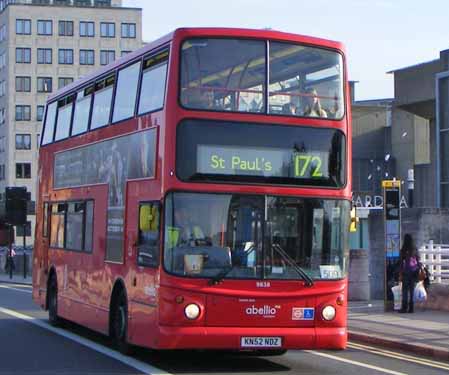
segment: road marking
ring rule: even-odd
[[[25,293],[32,294],[32,291],[23,289],[16,288],[8,285],[1,285],[0,283],[0,288],[13,290]],[[16,284],[11,284],[14,285]]]
[[[44,321],[38,319],[6,308],[0,307],[0,313],[6,314],[13,317],[23,320],[59,335],[98,352],[125,364],[147,375],[172,375],[172,374],[143,362],[122,354],[118,352],[96,343],[70,332],[68,332],[62,329],[54,327]]]
[[[338,357],[328,354],[314,351],[306,350],[305,351],[305,352],[330,359],[350,364],[357,366],[366,368],[394,375],[408,375],[405,373],[399,372],[380,367],[375,366],[366,364],[361,362],[354,361],[343,358]]]
[[[441,362],[433,361],[428,359],[422,358],[418,358],[404,354],[377,348],[370,346],[359,344],[353,343],[349,343],[347,347],[353,348],[364,351],[383,356],[399,359],[410,362],[415,363],[426,366],[431,367],[447,370],[449,370],[449,366]]]

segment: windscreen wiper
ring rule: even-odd
[[[234,263],[232,265],[226,268],[218,273],[209,280],[208,284],[211,285],[216,285],[220,283],[235,267]],[[248,255],[255,250],[255,246],[253,245],[246,250],[245,251],[246,255]]]
[[[310,286],[309,287],[314,285],[313,279],[299,266],[296,263],[289,255],[280,245],[276,243],[272,243],[272,248],[281,255],[286,262],[305,280],[306,286]]]

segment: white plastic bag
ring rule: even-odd
[[[391,289],[393,294],[394,302],[394,310],[400,310],[402,305],[402,283],[399,283],[399,284],[392,287]]]
[[[423,281],[419,281],[415,287],[414,292],[414,301],[417,302],[422,302],[426,301],[427,297],[427,293],[424,286]]]

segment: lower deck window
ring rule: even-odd
[[[93,232],[93,201],[80,201],[74,202],[53,203],[51,207],[51,217],[50,246],[53,247],[88,252],[92,252]]]

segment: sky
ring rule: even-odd
[[[143,8],[143,40],[149,42],[180,27],[237,27],[258,29],[267,28],[287,32],[324,38],[342,42],[346,46],[349,80],[358,81],[355,92],[356,100],[390,98],[394,97],[394,88],[393,75],[386,72],[437,59],[441,50],[449,49],[449,0],[443,0],[259,0],[166,0],[162,1],[140,0],[123,0],[123,6]]]

